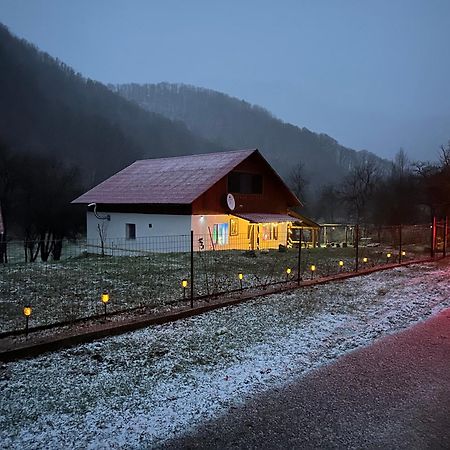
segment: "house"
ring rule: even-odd
[[[195,249],[252,249],[275,248],[289,243],[289,225],[303,219],[289,209],[301,205],[299,201],[257,149],[143,160],[137,161],[93,188],[72,202],[89,205],[87,215],[87,237],[90,242],[98,241],[100,236],[113,246],[124,246],[136,243],[150,242],[154,237],[173,236],[172,243],[158,251],[187,250],[186,244],[180,245],[176,243],[175,236],[189,236],[192,229],[195,237]]]

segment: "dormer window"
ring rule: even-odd
[[[262,194],[263,186],[262,175],[258,174],[249,173],[241,172],[231,172],[228,176],[228,192],[232,193],[249,194]]]

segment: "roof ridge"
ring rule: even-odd
[[[186,158],[199,157],[211,155],[217,155],[241,153],[259,151],[257,147],[253,148],[236,150],[223,151],[203,153],[197,153],[186,155],[172,156],[168,156],[157,158],[152,158],[138,159],[134,162],[143,161],[153,161],[169,159],[175,159]]]
[[[155,158],[136,161],[92,188],[74,200],[73,203],[172,203],[187,204],[191,203],[232,170],[240,163],[253,155],[259,155],[265,161],[257,149],[248,149],[223,152],[214,152],[206,154],[185,155],[177,157]],[[204,167],[203,176],[197,176]]]

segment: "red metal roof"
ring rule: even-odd
[[[271,223],[288,222],[292,222],[297,221],[300,219],[284,214],[278,214],[252,213],[240,214],[234,214],[234,215],[248,221],[252,223]]]
[[[71,203],[136,204],[190,204],[203,193],[258,149],[203,154],[155,159],[139,160],[104,181],[76,199]]]

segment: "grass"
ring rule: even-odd
[[[55,262],[13,263],[1,266],[0,293],[0,332],[23,328],[25,322],[21,312],[24,305],[32,305],[33,311],[29,326],[46,325],[100,314],[104,311],[100,299],[101,292],[107,289],[110,293],[110,302],[107,307],[110,312],[142,306],[154,308],[179,302],[183,297],[182,278],[189,281],[186,296],[190,295],[190,253],[149,253],[145,256],[100,256],[77,252],[78,256]],[[239,289],[238,273],[243,273],[243,287],[253,287],[297,279],[298,249],[288,249],[285,253],[274,250],[250,253],[236,250],[194,253],[194,292],[196,296],[207,295]],[[302,249],[301,274],[303,278],[311,278],[310,266],[314,264],[318,268],[313,277],[326,276],[355,269],[355,248],[327,248]],[[369,258],[369,266],[385,264],[387,249],[365,247],[360,249],[360,261],[365,256]],[[409,247],[407,256],[412,259],[421,249]],[[343,269],[338,266],[338,260],[344,261]],[[292,270],[290,276],[285,272],[288,267]]]
[[[0,448],[156,448],[169,438],[179,436],[210,419],[219,416],[257,394],[290,382],[309,370],[334,360],[351,349],[369,344],[376,338],[402,329],[448,306],[449,275],[448,260],[440,264],[424,264],[320,286],[263,297],[248,302],[237,308],[224,308],[210,313],[109,338],[1,366],[0,371],[0,388],[2,395],[0,406]],[[325,252],[313,251],[316,257],[325,256]]]

